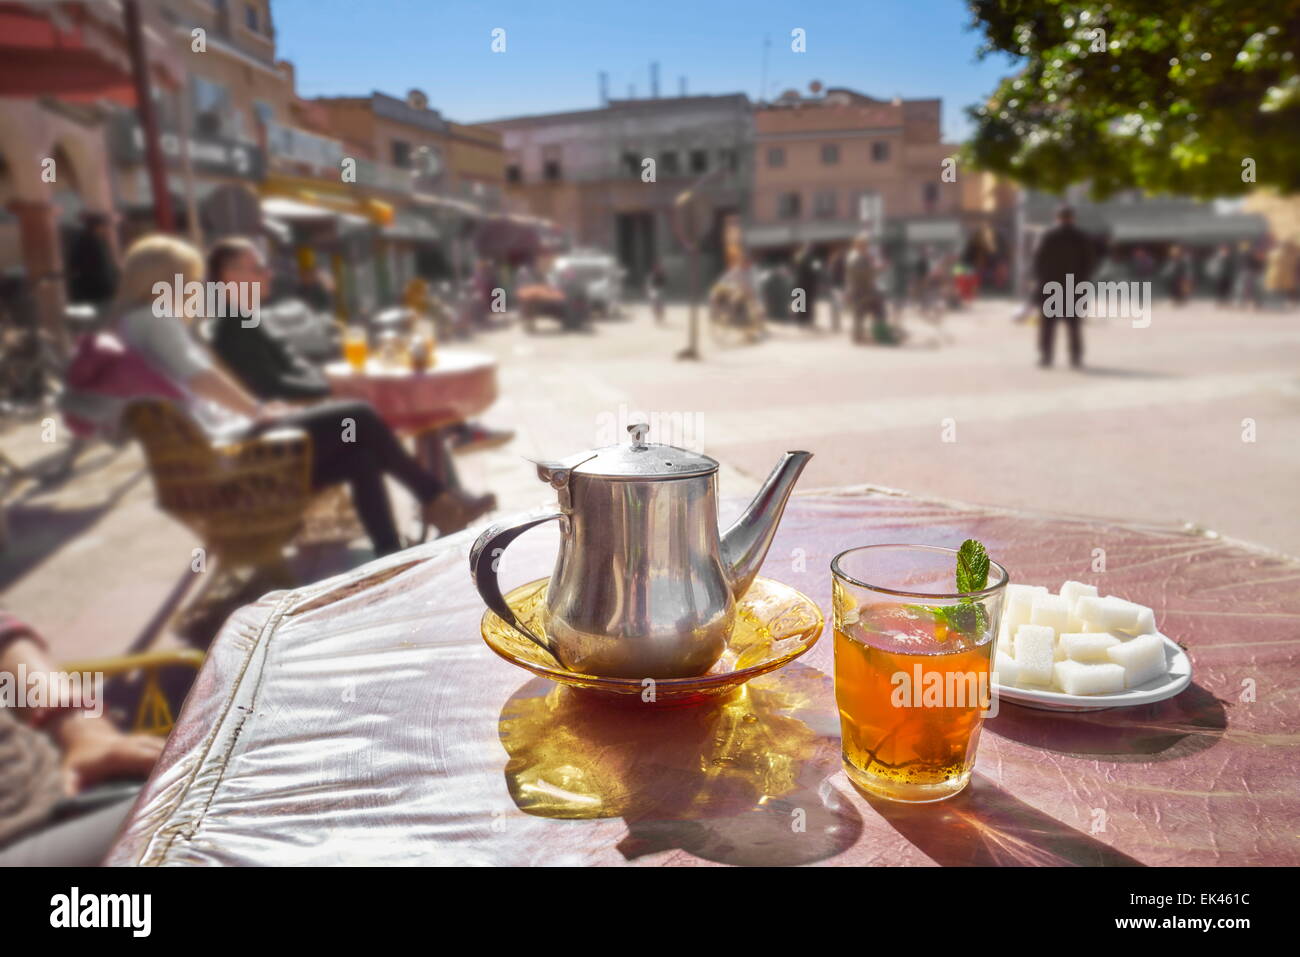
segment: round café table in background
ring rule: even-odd
[[[499,659],[479,636],[484,607],[469,578],[467,556],[477,528],[412,548],[296,591],[272,593],[233,614],[215,640],[160,759],[107,860],[118,865],[568,864],[1127,865],[1299,865],[1300,747],[1293,721],[1300,704],[1300,561],[1199,531],[958,505],[862,488],[792,496],[761,573],[793,586],[830,611],[831,557],[854,544],[898,542],[954,546],[969,537],[980,539],[1018,582],[1055,586],[1075,578],[1156,608],[1159,628],[1184,646],[1193,662],[1193,684],[1176,697],[1147,706],[1074,714],[1030,710],[1005,701],[984,726],[971,786],[948,802],[900,806],[856,792],[842,771],[831,640],[823,639],[801,659],[746,684],[734,697],[692,707],[665,708],[607,701],[531,675]],[[550,574],[559,533],[551,525],[520,538],[501,563],[507,588]],[[725,499],[723,524],[746,504]]]
[[[394,430],[408,434],[419,434],[457,424],[486,410],[497,397],[496,360],[487,354],[465,350],[436,349],[434,365],[419,372],[401,366],[387,365],[372,357],[360,373],[345,362],[334,362],[324,368],[334,396],[367,400]]]
[[[385,363],[372,356],[361,371],[354,370],[347,362],[333,362],[324,368],[334,397],[366,400],[395,432],[413,438],[416,458],[450,487],[460,487],[456,472],[448,467],[450,459],[445,450],[446,430],[484,412],[498,396],[496,359],[489,355],[468,350],[440,348],[436,350],[433,364],[425,370],[415,371],[407,367]]]

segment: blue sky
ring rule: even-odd
[[[878,97],[943,97],[945,137],[959,140],[968,128],[961,107],[982,100],[1012,67],[1006,58],[975,59],[981,35],[966,28],[971,17],[961,0],[781,0],[330,0],[272,0],[279,55],[297,64],[299,92],[304,96],[364,94],[376,89],[399,96],[415,86],[428,93],[432,105],[454,120],[470,122],[514,115],[596,107],[599,71],[608,71],[611,96],[624,97],[633,83],[638,97],[649,95],[649,62],[659,61],[661,95],[676,95],[679,76],[686,75],[690,93],[743,92],[756,99],[762,82],[764,37],[770,37],[766,76],[768,96],[818,80],[828,86],[847,86]],[[506,52],[490,52],[491,32],[497,26],[506,30]],[[807,52],[791,52],[791,29],[806,30]]]

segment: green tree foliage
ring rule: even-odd
[[[1073,183],[1090,182],[1098,199],[1125,188],[1209,197],[1243,194],[1262,184],[1291,195],[1300,188],[1300,0],[1111,0],[1107,2],[1059,2],[1055,0],[970,0],[975,26],[985,34],[981,55],[1003,52],[1019,59],[1023,69],[1003,81],[986,104],[968,111],[977,125],[965,155],[976,166],[1008,177],[1028,187],[1057,193]],[[1253,166],[1254,183],[1242,174]]]

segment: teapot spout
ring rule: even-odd
[[[748,589],[764,560],[793,487],[813,454],[806,451],[788,451],[777,464],[744,513],[722,536],[721,545],[722,558],[734,599],[739,599]]]

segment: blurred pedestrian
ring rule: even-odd
[[[882,344],[896,344],[901,337],[888,325],[885,300],[879,288],[878,269],[870,248],[870,234],[863,232],[856,237],[846,264],[846,301],[853,319],[852,332],[852,341],[857,344],[868,344],[873,341]],[[869,338],[865,328],[865,321],[868,314],[872,316],[872,333]]]
[[[647,292],[655,322],[660,325],[664,320],[664,292],[666,285],[666,276],[661,264],[657,261],[649,272],[647,278]]]
[[[85,213],[81,226],[70,242],[66,267],[69,299],[73,303],[94,305],[97,309],[111,301],[116,289],[118,272],[108,235],[109,221],[105,215],[97,213]]]
[[[1239,274],[1237,300],[1242,308],[1257,310],[1262,307],[1262,279],[1264,268],[1264,259],[1259,247],[1250,241],[1243,241],[1239,246]]]
[[[1064,321],[1068,331],[1071,367],[1080,368],[1083,362],[1082,317],[1076,314],[1073,302],[1065,302],[1065,315],[1048,316],[1044,307],[1050,295],[1048,284],[1058,283],[1064,288],[1068,276],[1073,277],[1073,284],[1089,280],[1094,266],[1095,245],[1088,235],[1076,226],[1074,209],[1063,205],[1056,214],[1056,224],[1045,232],[1035,253],[1033,265],[1039,299],[1039,339],[1040,367],[1052,366],[1057,321]]]
[[[917,259],[913,262],[909,284],[909,298],[919,313],[925,316],[929,307],[928,294],[930,290],[930,281],[933,264],[932,252],[928,245],[922,245],[919,250]]]
[[[828,268],[832,332],[839,333],[841,326],[841,316],[845,308],[846,268],[848,250],[841,246],[833,252],[830,258]]]
[[[1274,308],[1283,309],[1292,303],[1296,288],[1297,261],[1298,257],[1296,244],[1288,239],[1275,244],[1269,252],[1264,275],[1264,287],[1268,304]]]
[[[1133,273],[1135,281],[1148,281],[1155,271],[1155,262],[1149,251],[1144,247],[1137,247],[1134,251],[1132,259]]]
[[[804,306],[803,310],[795,315],[795,320],[802,325],[812,327],[816,322],[816,304],[819,291],[820,267],[810,243],[804,243],[796,253],[794,261],[794,282],[796,289],[803,290]]]
[[[1192,278],[1190,259],[1182,246],[1175,244],[1170,249],[1168,259],[1161,273],[1166,293],[1175,305],[1180,306],[1185,304],[1190,294]]]
[[[1231,305],[1232,298],[1236,287],[1238,270],[1238,255],[1231,244],[1225,243],[1219,246],[1207,265],[1207,277],[1210,281],[1212,291],[1217,305],[1221,308]]]

